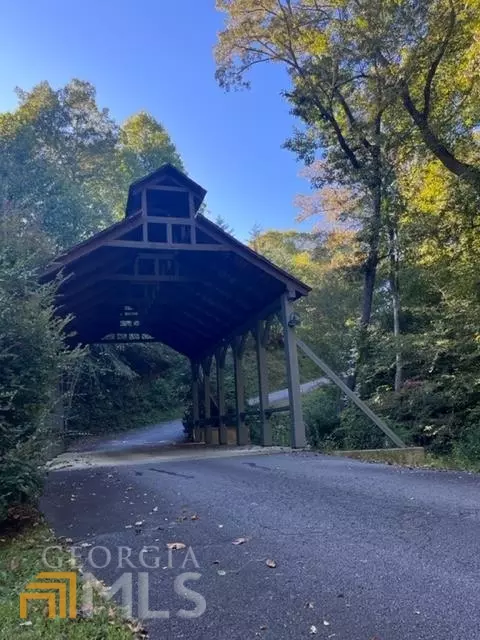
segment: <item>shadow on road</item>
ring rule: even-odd
[[[171,421],[157,424],[126,432],[102,436],[95,436],[87,437],[70,445],[67,451],[80,453],[87,452],[96,452],[106,454],[118,454],[148,450],[174,446],[185,442],[185,436],[182,421],[179,419]]]

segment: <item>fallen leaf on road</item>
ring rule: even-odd
[[[167,543],[167,548],[171,550],[178,550],[185,549],[186,547],[186,545],[184,543],[180,542],[169,542],[171,543]]]
[[[271,559],[267,559],[266,561],[266,565],[270,568],[276,568],[277,566],[277,564],[275,560]]]
[[[247,537],[240,537],[232,541],[232,544],[235,545],[240,545],[245,543],[249,540],[248,539]]]

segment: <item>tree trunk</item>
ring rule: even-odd
[[[401,308],[399,274],[399,254],[398,231],[398,225],[396,216],[390,220],[388,234],[389,232],[389,253],[390,267],[389,276],[392,300],[393,316],[393,330],[395,342],[395,371],[394,388],[395,392],[399,392],[402,385],[402,367],[403,365],[400,341],[401,330],[400,329],[400,314]]]
[[[476,166],[463,162],[457,158],[451,150],[441,141],[432,128],[426,116],[416,108],[416,107],[407,88],[402,91],[402,100],[405,108],[416,125],[425,144],[435,157],[453,174],[463,179],[470,184],[477,190],[480,188],[480,168]]]
[[[381,226],[382,206],[382,188],[381,165],[380,149],[377,145],[373,151],[373,176],[371,189],[372,193],[372,217],[370,221],[368,239],[369,248],[364,267],[364,280],[362,304],[358,340],[358,354],[353,373],[349,379],[349,386],[353,391],[356,386],[359,368],[366,361],[368,354],[368,330],[371,320],[374,293],[379,256],[378,250]],[[377,125],[379,134],[380,124],[380,116]]]

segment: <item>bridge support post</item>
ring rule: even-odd
[[[292,303],[295,297],[287,292],[281,296],[281,319],[284,331],[284,338],[290,413],[291,421],[291,446],[294,448],[303,448],[306,444],[306,437],[302,409],[300,387],[300,382],[296,336],[295,327],[297,322]]]
[[[212,444],[212,435],[211,412],[210,380],[210,375],[212,359],[212,356],[208,356],[202,361],[203,379],[204,407],[205,429],[205,444]]]
[[[219,417],[218,426],[219,424],[219,445],[228,445],[228,431],[225,422],[225,369],[226,347],[222,347],[217,350],[215,355],[216,367],[217,391],[217,397]]]
[[[232,345],[234,360],[235,394],[236,402],[236,418],[237,440],[237,445],[243,446],[248,444],[248,435],[245,423],[245,386],[244,381],[243,358],[246,339],[245,335],[235,337]]]
[[[191,362],[192,380],[192,408],[193,430],[193,442],[200,442],[199,410],[199,363],[192,360]]]
[[[271,422],[265,413],[269,406],[268,373],[266,357],[266,345],[268,341],[268,336],[270,324],[269,318],[266,321],[258,319],[255,330],[255,336],[259,394],[259,403],[261,430],[261,441],[263,446],[273,446]]]

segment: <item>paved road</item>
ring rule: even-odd
[[[147,426],[143,428],[120,433],[114,438],[110,436],[92,437],[86,437],[72,444],[68,450],[78,452],[95,451],[99,452],[129,450],[147,447],[151,445],[156,446],[161,445],[166,446],[179,443],[183,441],[185,437],[182,420],[176,420]]]
[[[167,462],[147,461],[141,465],[51,472],[42,506],[57,533],[82,543],[108,547],[113,556],[110,565],[94,572],[109,585],[123,573],[117,567],[116,547],[131,546],[133,563],[139,567],[138,552],[146,546],[157,545],[161,551],[144,555],[147,563],[159,556],[159,568],[149,569],[150,608],[171,610],[169,620],[152,619],[145,623],[152,639],[199,638],[225,640],[320,638],[338,640],[475,640],[480,639],[480,476],[404,469],[306,453]],[[174,578],[185,571],[197,571],[202,577],[188,586],[204,596],[208,607],[201,617],[185,621],[174,613],[195,606],[173,592]],[[196,570],[191,562],[182,570],[185,551],[173,551],[173,569],[169,569],[166,546],[171,541],[192,546],[200,568]],[[95,549],[96,564],[104,563],[104,552]],[[249,538],[243,545],[231,544],[238,537]],[[275,560],[277,568],[268,568],[266,559]],[[94,547],[83,547],[84,557]]]

